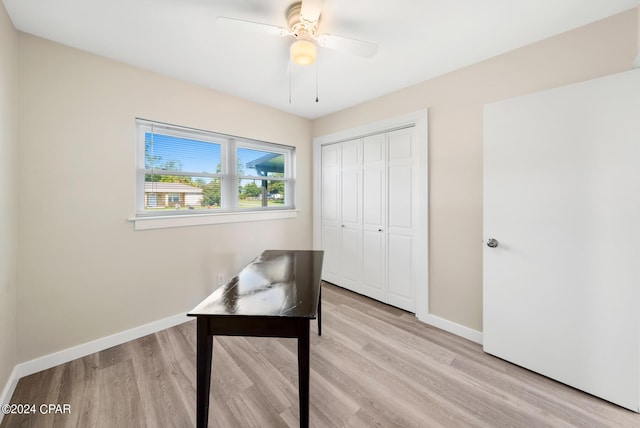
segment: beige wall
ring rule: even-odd
[[[267,248],[311,248],[311,125],[308,120],[209,90],[144,71],[35,37],[19,33],[19,177],[18,328],[19,362],[28,360],[176,314],[185,313],[212,291],[218,272],[232,273]],[[141,231],[135,232],[127,219],[133,215],[135,204],[134,183],[135,116],[149,119],[296,146],[298,178],[296,188],[296,201],[300,212],[297,219]]]
[[[313,136],[320,136],[425,108],[429,108],[430,190],[429,200],[430,206],[430,294],[430,313],[476,330],[482,331],[482,110],[485,103],[630,69],[637,47],[637,11],[632,10],[442,76],[314,121]]]
[[[637,49],[636,58],[634,62],[634,66],[636,67],[640,67],[640,7],[639,7],[635,10],[637,10]]]
[[[16,274],[17,222],[17,184],[16,180],[17,142],[17,34],[6,12],[4,6],[0,1],[0,193],[2,197],[2,207],[0,211],[0,393],[4,387],[17,361],[16,348]]]

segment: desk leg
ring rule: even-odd
[[[300,428],[308,428],[309,424],[309,381],[310,367],[309,363],[310,349],[310,336],[309,338],[310,324],[309,319],[300,319],[298,325],[298,351],[299,393],[299,402],[300,424]]]
[[[322,299],[321,295],[322,289],[321,286],[319,292],[318,311],[318,335],[321,336],[322,330]]]
[[[208,425],[209,401],[211,376],[213,336],[209,335],[208,322],[208,317],[197,317],[197,377],[196,400],[196,426],[199,428],[206,428]]]

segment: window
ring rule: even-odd
[[[238,146],[236,149],[238,182],[238,207],[244,208],[261,207],[278,207],[284,206],[286,193],[284,176],[285,155],[279,152],[258,150],[250,147]]]
[[[137,172],[137,198],[136,219],[155,217],[201,215],[264,211],[289,210],[294,209],[294,147],[287,146],[138,119]]]

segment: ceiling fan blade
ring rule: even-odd
[[[220,26],[226,28],[272,35],[279,36],[286,36],[290,34],[287,29],[267,24],[258,23],[250,21],[242,20],[220,16],[216,19],[216,23]]]
[[[302,2],[300,14],[303,17],[308,21],[317,22],[320,16],[324,2],[324,0],[303,0]]]
[[[369,58],[373,57],[378,52],[378,45],[375,43],[339,36],[327,34],[322,34],[317,37],[318,44],[325,47],[341,51],[349,52],[358,56]]]

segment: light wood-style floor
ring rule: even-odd
[[[410,314],[330,285],[323,286],[323,337],[317,337],[317,325],[312,322],[311,361],[311,427],[544,427],[640,427],[640,415],[636,414],[483,353],[481,346],[419,322]],[[183,324],[21,379],[11,403],[71,404],[71,415],[6,415],[0,427],[195,427],[195,321]],[[210,423],[211,427],[297,427],[298,420],[296,339],[236,338],[215,338]]]

